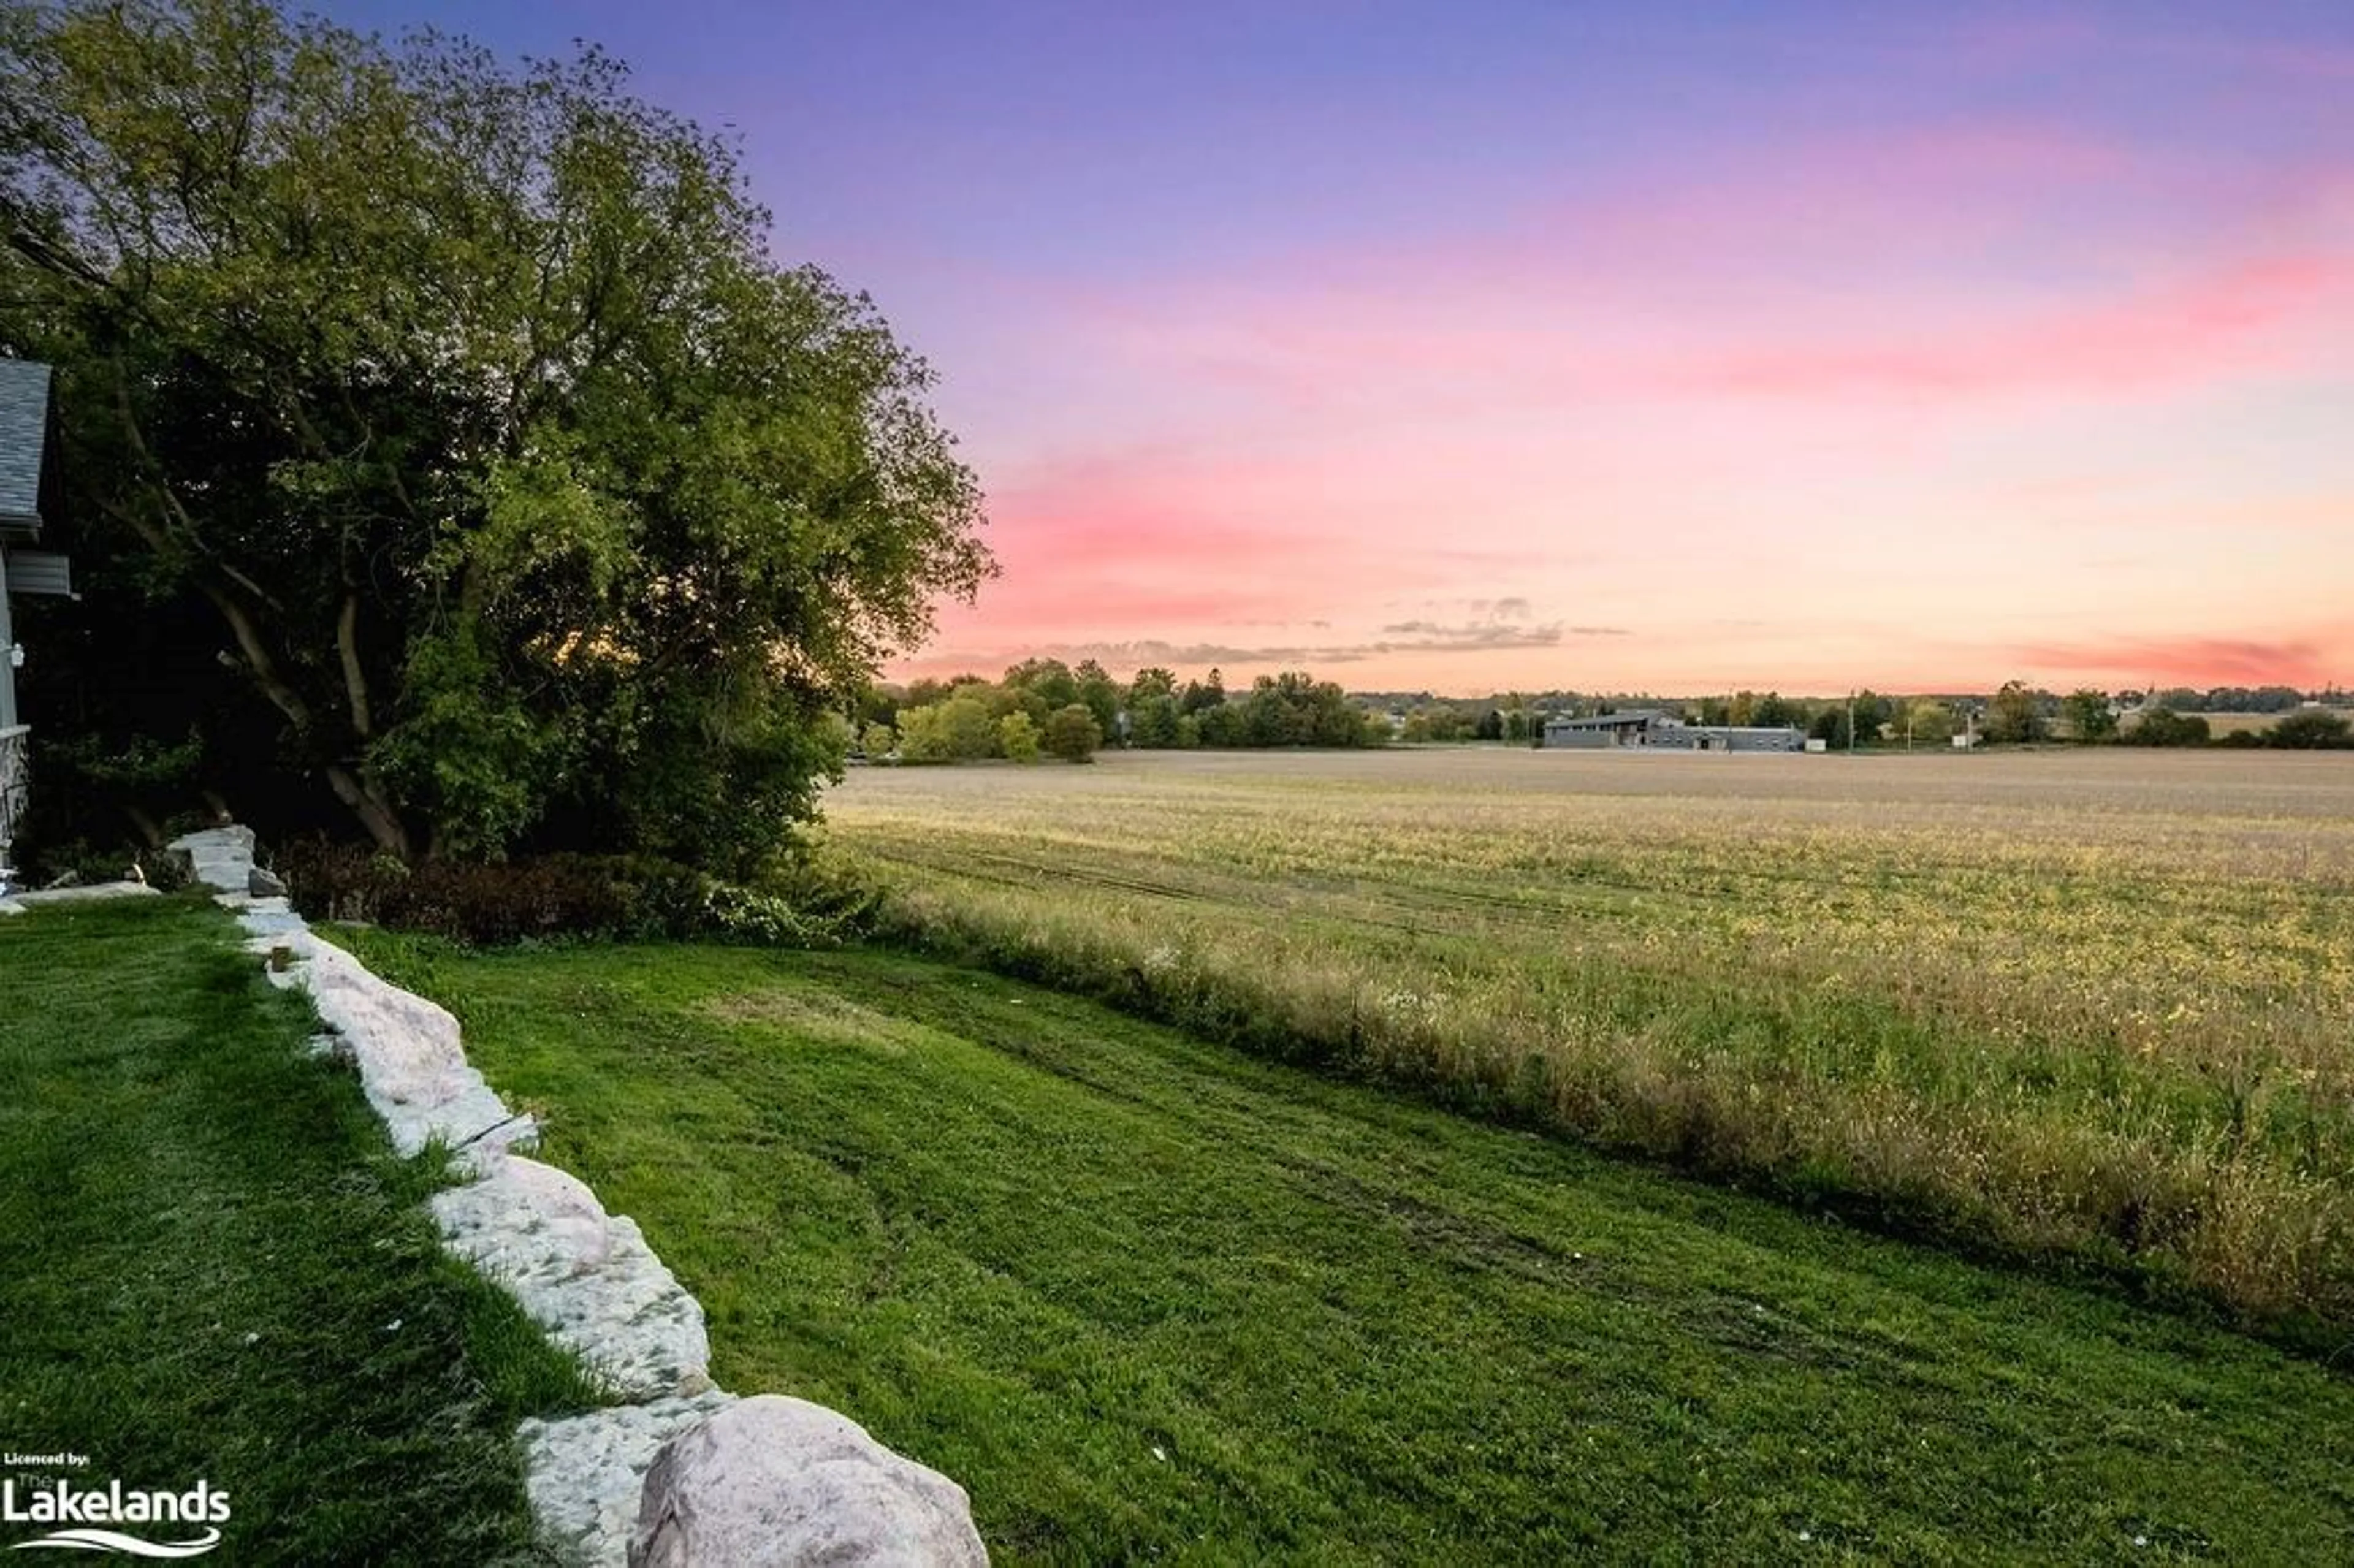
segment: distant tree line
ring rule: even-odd
[[[2315,748],[2349,745],[2348,720],[2330,710],[2299,708],[2266,730],[2214,736],[2206,717],[2149,701],[2144,694],[2081,688],[2063,695],[2012,680],[1992,694],[1894,696],[1863,688],[1846,697],[1788,697],[1770,689],[1681,699],[1636,694],[1499,692],[1478,697],[1440,697],[1427,692],[1349,693],[1302,672],[1258,677],[1247,691],[1228,694],[1219,670],[1183,683],[1167,668],[1146,668],[1123,683],[1091,659],[1073,667],[1048,658],[1014,664],[994,683],[974,673],[870,690],[859,715],[857,744],[868,757],[918,763],[1049,757],[1085,761],[1101,747],[1165,749],[1542,743],[1546,720],[1651,708],[1697,725],[1796,728],[1833,750],[1941,746],[1966,732],[1986,745],[2055,743]],[[2215,688],[2200,698],[2270,702],[2289,688]],[[2243,706],[2232,712],[2280,712],[2277,708]]]
[[[902,690],[878,686],[868,694],[859,716],[858,747],[870,760],[937,763],[1001,758],[1023,763],[1046,756],[1081,763],[1107,746],[1139,749],[1352,747],[1386,743],[1392,727],[1331,683],[1299,671],[1258,677],[1246,693],[1229,694],[1218,669],[1182,685],[1168,668],[1146,667],[1123,686],[1092,659],[1072,667],[1056,659],[1031,659],[1009,668],[997,683],[974,674],[916,682]]]
[[[2285,713],[2301,707],[2306,695],[2294,687],[2269,685],[2261,687],[2219,686],[2201,691],[2180,686],[2147,694],[2147,706],[2166,708],[2177,713]]]

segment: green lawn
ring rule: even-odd
[[[306,1057],[308,1008],[269,989],[221,912],[188,902],[144,901],[56,908],[0,921],[0,1448],[21,1454],[80,1453],[91,1460],[77,1486],[186,1489],[201,1478],[231,1499],[219,1562],[446,1563],[535,1560],[513,1429],[521,1416],[580,1406],[592,1393],[504,1296],[440,1253],[423,1202],[439,1180],[431,1163],[395,1159],[353,1075]],[[41,1526],[0,1522],[0,1544],[31,1538]],[[170,1541],[202,1533],[166,1524],[136,1533]]]
[[[2354,1553],[2354,1384],[2319,1364],[2179,1316],[1982,1266],[1232,1053],[1055,994],[907,957],[648,947],[473,954],[368,931],[351,938],[372,964],[453,1006],[493,1082],[549,1117],[552,1156],[630,1214],[710,1310],[719,1381],[829,1402],[967,1487],[999,1559],[1361,1562],[1955,1560],[2317,1562]]]

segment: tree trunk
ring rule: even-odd
[[[341,764],[328,764],[323,773],[334,793],[353,811],[377,846],[406,860],[413,856],[409,836],[391,803],[384,799],[380,790],[365,784]]]

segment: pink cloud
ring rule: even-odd
[[[2317,397],[2354,382],[2354,171],[2317,158],[2256,164],[2226,143],[2191,151],[2106,140],[2062,122],[1956,123],[1850,145],[1760,146],[1610,197],[1500,215],[1492,228],[1208,276],[1134,274],[1115,289],[1026,302],[1040,316],[1009,335],[1063,367],[1009,394],[997,461],[982,461],[1004,577],[942,617],[941,662],[985,662],[1037,648],[1326,655],[1365,684],[1500,683],[1897,684],[1925,673],[1985,687],[2016,673],[2059,683],[2314,682],[2354,671],[2354,634],[2328,630],[2322,588],[2350,558],[2330,532],[2353,528],[2354,461],[2310,440]],[[1627,626],[1638,636],[1426,648],[1383,631],[1399,595],[1529,598],[1535,625]],[[1990,643],[1963,581],[1989,558],[2020,559],[2031,577]],[[1995,52],[2087,48],[2080,31],[2032,28],[1988,40]],[[2095,612],[2115,636],[2083,635],[2087,600],[2052,584],[2103,560]],[[1874,606],[1885,627],[1839,631],[1821,616],[1825,599]],[[2173,637],[2167,629],[2265,627],[2264,606],[2303,635]],[[1770,627],[1706,630],[1712,617],[1765,601]]]
[[[1140,284],[1128,298],[1086,301],[1069,323],[1076,351],[1127,358],[1135,373],[1278,422],[1359,418],[1405,400],[1437,412],[1691,396],[1848,402],[1892,394],[1949,402],[2146,395],[2346,365],[2354,337],[2354,175],[2342,162],[2312,157],[2254,169],[2229,157],[2153,154],[2049,122],[1955,124],[1865,143],[1758,149],[1734,163],[1615,196],[1501,217],[1492,231],[1344,253],[1304,254],[1252,276]]]
[[[2149,681],[2164,685],[2278,684],[2308,687],[2325,683],[2339,673],[2354,651],[2342,635],[2333,649],[2306,638],[2274,641],[2192,636],[2180,638],[2120,637],[2084,641],[2025,644],[2012,651],[2016,659],[2035,671],[2084,678],[2108,677],[2129,683]]]
[[[2119,302],[2096,301],[2022,318],[1958,320],[1914,334],[1850,332],[1822,343],[1744,348],[1667,378],[1696,391],[1805,399],[1901,397],[1986,398],[2034,394],[2120,395],[2157,387],[2210,383],[2255,372],[2291,369],[2345,353],[2354,324],[2338,313],[2354,298],[2354,257],[2303,254],[2238,260]],[[2317,337],[2317,323],[2334,329]]]

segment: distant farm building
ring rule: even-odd
[[[1548,748],[1641,748],[1699,751],[1801,752],[1805,737],[1796,726],[1745,726],[1693,725],[1659,710],[1640,709],[1581,717],[1549,717],[1543,725],[1542,745]]]

